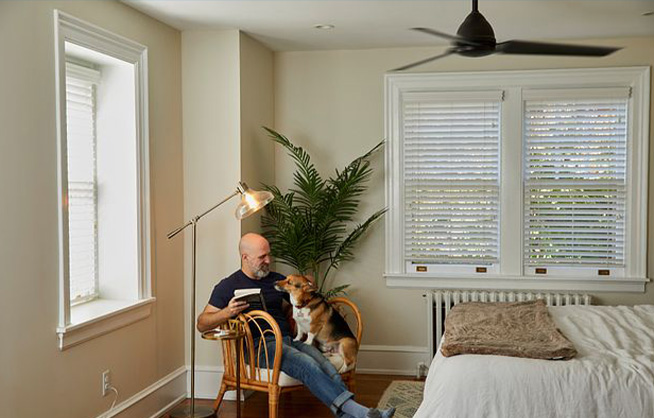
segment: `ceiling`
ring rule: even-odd
[[[471,9],[470,0],[331,0],[289,0],[285,1],[265,0],[121,0],[125,3],[180,30],[205,29],[240,29],[275,51],[384,48],[391,47],[428,46],[446,44],[442,39],[408,30],[413,27],[426,27],[453,34]],[[543,40],[585,38],[609,38],[639,36],[654,36],[654,15],[642,16],[648,12],[654,12],[654,0],[479,0],[479,10],[493,26],[498,42],[512,39]],[[314,29],[315,24],[331,24],[336,26],[330,30]]]

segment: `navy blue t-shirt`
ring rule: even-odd
[[[228,305],[230,300],[234,297],[234,291],[237,289],[260,288],[265,301],[268,313],[277,321],[283,336],[290,336],[290,327],[286,317],[282,309],[282,300],[290,301],[290,294],[278,291],[274,288],[275,282],[285,279],[285,276],[275,272],[270,272],[266,277],[256,280],[250,278],[240,269],[228,277],[219,282],[214,288],[210,297],[209,304],[219,309],[223,309]],[[256,339],[258,333],[251,325],[251,330]]]

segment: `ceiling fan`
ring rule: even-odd
[[[478,10],[478,0],[472,0],[472,11],[458,28],[457,35],[452,35],[427,28],[411,28],[413,30],[451,40],[452,46],[444,53],[397,68],[392,71],[400,71],[408,69],[454,54],[470,57],[481,57],[496,53],[511,54],[550,55],[593,56],[606,56],[622,48],[563,44],[546,43],[516,40],[497,43],[493,30],[490,24]]]

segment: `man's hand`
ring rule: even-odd
[[[227,307],[225,309],[227,312],[230,318],[232,318],[236,316],[249,307],[248,303],[244,301],[238,301],[234,298],[232,298],[229,303]]]
[[[233,318],[249,307],[248,303],[244,301],[236,301],[233,297],[224,309],[219,309],[209,304],[208,303],[202,313],[198,316],[197,323],[197,328],[200,332],[204,332],[208,330],[213,329],[223,324],[231,318]]]

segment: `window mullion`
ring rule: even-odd
[[[522,121],[523,109],[520,87],[506,89],[505,99],[502,105],[502,123],[500,175],[500,271],[502,275],[519,276],[523,274],[522,257],[523,246],[522,231],[523,205],[522,194]]]
[[[647,169],[649,157],[649,141],[637,138],[648,138],[644,134],[649,128],[647,119],[649,95],[643,95],[642,90],[631,88],[630,93],[631,99],[628,103],[627,163],[631,169],[627,171],[627,182],[632,186],[627,188],[626,209],[627,217],[625,229],[630,238],[626,240],[626,276],[631,277],[647,277],[647,244],[648,236],[647,229],[638,225],[647,225],[648,213],[647,197],[648,193],[648,175],[638,175],[637,173],[647,173]],[[642,75],[643,82],[648,84],[649,78],[649,71]]]

